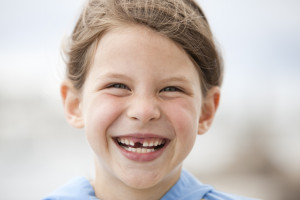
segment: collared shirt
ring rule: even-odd
[[[180,178],[176,183],[160,200],[255,200],[250,198],[242,197],[238,196],[216,191],[212,186],[204,184],[200,182],[186,170],[182,170]],[[88,180],[84,177],[77,177],[72,180],[42,200],[99,200],[96,196],[93,188]]]

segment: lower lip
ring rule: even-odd
[[[160,149],[157,150],[153,152],[145,153],[139,153],[128,151],[126,150],[116,143],[117,147],[118,147],[123,155],[127,158],[133,161],[142,162],[148,162],[157,159],[164,151],[168,144],[168,142],[166,142],[164,146]]]

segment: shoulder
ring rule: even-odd
[[[235,195],[221,192],[216,191],[212,191],[212,192],[207,193],[202,200],[259,200],[257,199],[256,199],[240,196]]]
[[[84,177],[76,177],[71,180],[67,183],[59,188],[53,192],[48,196],[42,199],[43,200],[72,200],[96,200],[95,193],[93,188],[88,180]]]
[[[254,199],[243,197],[238,196],[225,193],[216,191],[213,187],[209,185],[203,184],[195,178],[195,177],[185,170],[182,170],[181,176],[179,180],[177,182],[164,196],[161,200],[170,200],[174,199],[179,200],[200,200],[198,199],[207,200],[254,200]]]

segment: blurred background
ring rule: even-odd
[[[279,200],[286,199],[295,200],[300,198],[300,88],[300,4],[299,0],[198,0],[207,16],[219,47],[223,54],[225,65],[225,75],[220,106],[213,126],[207,134],[198,137],[194,148],[184,165],[204,183],[212,184],[216,189],[232,193],[264,199]],[[69,35],[75,23],[84,2],[83,0],[26,0],[0,1],[0,189],[0,198],[9,200],[24,199],[39,199],[73,177],[82,175],[91,177],[93,173],[93,162],[91,152],[86,142],[83,130],[73,129],[65,120],[59,94],[59,85],[64,76],[64,65],[60,55],[60,47],[63,37]]]

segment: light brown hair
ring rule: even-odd
[[[75,88],[80,90],[83,85],[94,55],[98,42],[103,34],[113,28],[128,24],[142,24],[161,34],[166,36],[182,47],[190,57],[196,66],[200,76],[202,91],[204,95],[212,86],[221,86],[222,80],[223,68],[221,58],[215,46],[213,37],[205,15],[195,1],[191,0],[90,0],[87,3],[80,16],[69,40],[64,50],[67,68],[67,78],[71,80]]]

